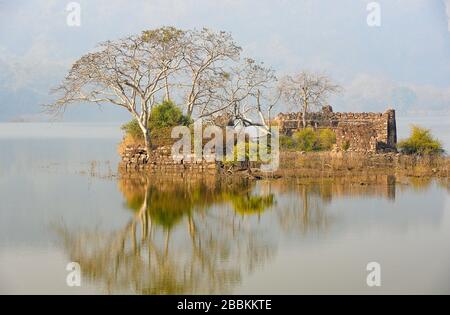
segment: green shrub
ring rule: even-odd
[[[171,101],[164,101],[162,104],[155,106],[152,110],[150,114],[149,125],[150,129],[154,129],[184,125],[186,126],[190,124],[190,119],[186,116],[184,116],[181,110]]]
[[[295,132],[292,137],[281,135],[279,139],[280,143],[280,148],[286,150],[292,150],[292,149],[304,151],[324,151],[331,150],[336,142],[336,135],[334,131],[330,129],[321,129],[320,131],[316,131],[311,128],[307,128],[302,130]]]
[[[398,147],[403,153],[410,154],[419,154],[423,155],[434,154],[442,154],[444,151],[442,147],[442,143],[437,139],[433,137],[430,130],[417,126],[412,126],[411,131],[410,137],[406,139],[399,142]]]
[[[347,151],[350,147],[350,143],[347,139],[342,145],[341,149],[344,151]]]
[[[319,150],[325,150],[323,151],[331,150],[336,142],[336,135],[334,131],[330,129],[321,129],[319,133]]]
[[[252,142],[250,142],[246,140],[245,142],[240,142],[234,145],[234,149],[232,160],[229,160],[230,156],[226,155],[225,157],[224,155],[224,164],[229,166],[234,165],[238,165],[242,162],[246,161],[250,161],[251,156],[250,155],[250,151],[251,149],[254,153],[258,154],[256,161],[256,162],[260,162],[260,160],[258,152],[258,143]],[[244,150],[244,161],[238,161],[238,159],[242,157],[237,155],[238,154],[240,150]]]
[[[157,134],[158,130],[162,130],[166,131],[167,128],[182,125],[188,126],[192,122],[187,116],[183,115],[182,111],[171,101],[165,101],[160,104],[155,106],[152,110],[150,114],[149,123],[149,128],[153,134]],[[120,128],[125,132],[126,135],[130,136],[134,139],[140,140],[143,139],[143,135],[137,120],[134,119],[124,125]],[[169,135],[170,138],[170,132]]]
[[[136,140],[144,139],[143,138],[143,134],[136,119],[134,119],[130,121],[129,122],[122,125],[121,128],[125,133],[126,135],[131,137]]]
[[[295,149],[296,145],[293,138],[289,136],[284,135],[280,135],[279,138],[279,142],[281,150],[282,149]]]
[[[316,132],[311,128],[305,128],[305,129],[298,131],[293,134],[293,138],[296,144],[297,149],[308,152],[311,151],[316,150],[318,145],[318,136]]]

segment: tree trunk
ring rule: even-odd
[[[303,119],[303,129],[307,128],[306,127],[306,120],[307,108],[305,105],[303,108],[302,121]]]
[[[145,147],[147,151],[147,153],[149,156],[152,148],[151,144],[151,140],[150,131],[147,125],[143,123],[137,115],[136,115],[137,117],[136,118],[143,135],[145,143]]]
[[[189,119],[191,119],[192,114],[193,110],[193,105],[191,102],[188,106],[187,113],[188,114],[186,114]]]
[[[145,145],[147,152],[147,153],[149,156],[152,149],[151,142],[150,132],[147,128],[143,133],[144,135]]]
[[[167,102],[170,101],[170,95],[169,93],[168,80],[166,76],[165,81],[165,99]]]

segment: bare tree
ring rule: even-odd
[[[215,101],[216,95],[227,70],[226,69],[230,64],[238,60],[240,56],[241,48],[234,41],[231,35],[225,32],[214,32],[205,28],[199,31],[195,30],[186,33],[186,40],[184,60],[186,64],[187,76],[187,82],[180,84],[186,88],[185,100],[187,117],[191,117],[197,107],[206,108]]]
[[[158,55],[154,57],[161,62],[161,68],[166,70],[164,78],[164,84],[165,100],[168,101],[171,99],[170,94],[170,87],[169,76],[175,76],[184,66],[184,61],[188,45],[187,36],[187,32],[173,27],[166,27],[158,29],[144,31],[142,35],[145,41],[156,43],[160,46],[152,53],[158,53]]]
[[[156,103],[156,98],[162,90],[166,89],[166,97],[168,97],[168,78],[182,67],[183,55],[183,40],[184,32],[173,28],[161,28],[156,30],[147,31],[137,36],[131,36],[115,41],[108,41],[100,44],[96,52],[86,54],[75,62],[65,79],[54,91],[58,96],[58,101],[48,106],[49,110],[55,113],[63,113],[69,104],[83,102],[114,105],[127,109],[138,122],[143,133],[147,150],[151,149],[150,134],[148,123],[151,108]]]
[[[229,72],[223,74],[223,78],[221,84],[216,88],[214,101],[211,101],[207,106],[202,106],[199,116],[201,118],[225,113],[234,120],[235,124],[240,123],[245,127],[250,126],[254,126],[261,127],[267,130],[269,129],[265,115],[266,110],[270,111],[275,104],[276,100],[268,104],[268,96],[264,93],[272,90],[277,79],[274,71],[263,64],[259,63],[252,59],[246,58],[242,62],[231,67]]]
[[[276,80],[273,70],[267,68],[251,59],[240,60],[241,47],[237,46],[230,34],[225,32],[214,32],[207,29],[183,31],[172,27],[165,27],[146,31],[136,36],[131,36],[118,40],[101,43],[96,51],[85,55],[75,62],[65,79],[54,91],[58,96],[57,101],[48,106],[51,112],[62,113],[69,104],[84,102],[120,106],[128,110],[137,121],[143,134],[147,150],[151,150],[151,138],[149,126],[150,113],[153,106],[163,98],[181,97],[185,112],[189,118],[194,115],[198,118],[213,117],[228,111],[233,114],[233,118],[247,124],[266,126],[263,111],[263,102],[265,91]],[[262,123],[253,123],[251,117],[261,117]]]
[[[332,94],[341,92],[341,87],[335,84],[325,75],[303,71],[295,75],[287,75],[280,79],[279,90],[285,102],[295,108],[299,108],[302,113],[303,127],[304,129],[306,126],[306,119],[307,113],[315,107],[319,107],[325,105],[328,97]]]

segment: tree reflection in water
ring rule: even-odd
[[[390,176],[379,176],[361,179],[334,179],[312,182],[296,180],[271,180],[254,182],[242,180],[219,180],[213,177],[189,180],[183,179],[126,175],[119,180],[119,189],[125,198],[125,206],[132,211],[131,219],[122,229],[111,232],[61,229],[64,245],[72,260],[81,263],[84,276],[110,292],[130,292],[148,294],[167,294],[228,293],[240,283],[244,275],[250,273],[273,257],[281,234],[295,231],[300,236],[327,232],[331,225],[336,225],[339,218],[333,217],[328,208],[334,198],[361,196],[371,196],[391,200],[395,199],[396,183],[403,181]],[[400,191],[404,187],[430,184],[414,182],[406,185],[401,184]],[[336,217],[340,212],[333,212]]]
[[[176,294],[228,292],[233,286],[241,281],[242,272],[250,272],[273,254],[273,246],[258,229],[245,223],[247,216],[261,213],[275,203],[272,195],[255,195],[252,191],[253,184],[246,181],[230,182],[221,182],[213,178],[198,180],[157,179],[149,177],[129,177],[119,180],[119,188],[125,197],[126,207],[133,211],[133,216],[122,230],[109,233],[86,231],[71,232],[66,228],[61,229],[65,246],[73,260],[81,264],[84,276],[96,282],[104,283],[108,293],[130,291],[146,294]]]

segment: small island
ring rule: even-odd
[[[325,74],[301,70],[280,76],[264,63],[242,56],[242,49],[229,33],[209,30],[183,30],[172,27],[161,27],[117,40],[101,43],[96,51],[85,55],[75,62],[65,79],[54,91],[59,98],[47,108],[53,113],[61,115],[69,105],[82,102],[121,107],[131,114],[132,120],[123,126],[125,136],[119,147],[121,162],[119,168],[121,172],[162,172],[166,174],[191,172],[196,175],[210,174],[228,176],[244,176],[252,178],[303,177],[314,178],[371,174],[448,177],[450,164],[439,140],[435,139],[430,130],[413,125],[410,138],[397,143],[396,114],[393,108],[381,113],[369,113],[335,112],[328,102],[330,95],[341,93],[343,89]],[[272,168],[263,170],[262,150],[271,156]],[[179,145],[181,135],[195,138]],[[219,139],[225,143],[211,145],[206,141]],[[282,114],[286,108],[291,110]]]

